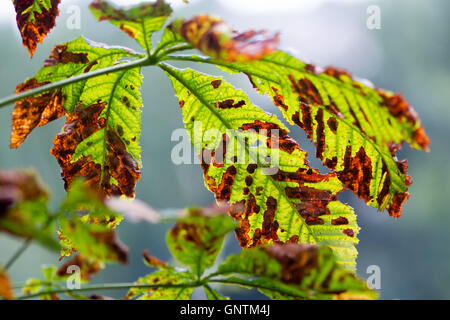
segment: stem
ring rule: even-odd
[[[210,283],[214,283],[232,285],[236,285],[250,287],[260,289],[264,289],[280,293],[281,294],[291,296],[298,299],[300,297],[303,299],[308,299],[309,295],[305,294],[301,296],[299,293],[292,293],[276,288],[266,286],[259,284],[252,283],[251,281],[247,281],[240,279],[211,279],[207,282]]]
[[[147,55],[146,57],[129,62],[123,63],[109,67],[104,68],[93,71],[75,76],[59,81],[38,87],[21,93],[16,95],[12,95],[1,100],[0,101],[0,107],[2,107],[9,104],[25,98],[63,87],[70,84],[91,78],[99,76],[106,74],[141,66],[153,64],[154,62]]]
[[[33,298],[45,294],[71,293],[78,292],[86,291],[107,290],[115,290],[135,288],[192,288],[199,287],[205,284],[201,282],[190,282],[192,283],[174,284],[146,284],[124,283],[118,283],[86,285],[82,288],[66,289],[63,288],[51,290],[45,290],[38,293],[20,296],[15,299],[21,300]]]
[[[27,238],[19,248],[10,259],[6,264],[4,268],[6,272],[22,254],[29,246],[31,244],[32,238],[30,237],[31,238]]]
[[[183,61],[199,63],[215,65],[216,66],[222,66],[231,69],[235,71],[245,73],[243,74],[248,74],[249,70],[242,68],[237,64],[224,62],[224,61],[217,60],[207,57],[195,56],[176,56],[170,55],[172,56],[165,56],[158,61]],[[259,73],[253,70],[252,69],[251,75],[252,75],[270,82],[276,82],[276,80],[269,78],[264,74]]]
[[[157,56],[159,61],[164,60],[163,58],[167,56],[169,54],[180,51],[193,49],[193,48],[190,44],[186,44],[182,43],[182,44],[177,45],[169,48],[162,52],[163,53]]]

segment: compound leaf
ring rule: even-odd
[[[167,18],[172,12],[170,5],[162,0],[158,0],[152,4],[148,3],[142,4],[127,10],[115,8],[105,1],[99,0],[93,2],[90,6],[91,11],[96,18],[100,21],[106,20],[115,26],[119,27],[123,31],[133,38],[148,52],[151,50],[151,40],[150,38],[153,33],[160,30],[164,24]]]
[[[212,217],[200,216],[192,216],[179,219],[175,225],[167,235],[167,244],[172,254],[181,262],[191,267],[194,274],[201,276],[204,270],[213,265],[222,247],[223,241],[226,235],[236,227],[235,223],[227,216],[222,215]]]
[[[36,49],[38,43],[42,43],[46,36],[55,25],[55,20],[59,13],[58,6],[61,0],[13,0],[16,13],[16,19],[17,25],[21,34],[24,46],[27,47],[30,57],[32,57]]]
[[[284,52],[278,51],[257,61],[246,63],[229,63],[199,58],[193,59],[200,62],[211,62],[230,72],[242,72],[247,74],[252,84],[260,93],[269,95],[288,121],[301,127],[313,141],[317,147],[316,155],[329,168],[335,171],[339,179],[352,191],[369,204],[381,210],[387,209],[391,216],[397,217],[401,216],[401,206],[409,196],[408,187],[412,181],[406,174],[408,165],[406,160],[397,161],[395,153],[406,140],[414,148],[428,150],[429,141],[414,110],[400,94],[396,94],[367,85],[363,82],[354,80],[347,72],[330,67],[322,70],[310,64],[306,64]]]
[[[221,19],[207,15],[199,15],[188,20],[178,19],[173,22],[169,27],[176,35],[180,35],[188,42],[201,51],[214,58],[226,61],[248,61],[260,59],[265,55],[273,52],[278,47],[278,34],[272,34],[265,31],[248,31],[241,33],[235,32],[225,23]]]
[[[207,76],[191,70],[178,70],[166,65],[162,65],[172,82],[182,110],[184,123],[197,153],[202,155],[202,166],[206,185],[215,195],[218,202],[227,202],[230,206],[229,214],[239,223],[236,233],[242,247],[253,247],[259,244],[292,242],[297,243],[325,243],[332,248],[339,262],[349,268],[354,268],[357,253],[355,245],[358,241],[356,237],[359,228],[356,223],[356,217],[352,209],[337,200],[337,194],[343,190],[341,183],[334,173],[321,174],[307,164],[306,154],[287,134],[287,130],[275,117],[267,114],[257,107],[251,104],[244,92],[235,89],[220,78]],[[237,140],[233,147],[230,143]]]
[[[225,262],[219,267],[217,275],[235,274],[229,281],[248,287],[256,287],[264,294],[273,299],[372,299],[377,297],[376,293],[368,288],[365,282],[357,278],[355,274],[341,267],[336,261],[330,249],[325,246],[317,246],[293,244],[284,244],[245,250],[236,255],[229,256]]]

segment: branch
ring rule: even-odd
[[[44,294],[72,293],[77,292],[89,291],[106,290],[115,290],[135,288],[194,288],[199,287],[205,284],[201,282],[189,282],[191,283],[175,284],[146,284],[124,283],[113,283],[86,285],[82,288],[66,289],[62,288],[53,290],[46,290],[36,293],[27,295],[23,295],[16,298],[18,300],[30,299],[31,298],[38,297]]]
[[[110,73],[116,72],[121,70],[125,70],[141,66],[157,63],[151,59],[151,57],[146,56],[146,57],[136,60],[129,62],[123,63],[109,67],[100,69],[68,78],[63,80],[52,83],[42,86],[23,92],[19,94],[10,96],[1,100],[0,101],[0,108],[14,102],[21,100],[25,98],[43,93],[51,90],[58,89],[67,85],[84,80],[95,77]]]
[[[11,266],[12,266],[17,259],[21,256],[23,252],[25,252],[27,248],[28,248],[32,241],[32,240],[31,236],[30,238],[27,238],[19,248],[10,259],[6,264],[4,268],[6,272]]]
[[[278,288],[271,287],[258,284],[248,280],[232,277],[234,278],[222,279],[212,279],[208,280],[208,283],[214,283],[230,285],[237,285],[241,286],[254,288],[259,289],[263,289],[272,291],[284,295],[293,297],[295,299],[310,299],[311,297],[310,295],[306,294],[302,296],[300,296],[299,292],[293,293],[278,289]]]

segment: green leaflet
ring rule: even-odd
[[[56,137],[51,152],[57,159],[62,169],[62,174],[67,186],[78,176],[87,177],[87,183],[107,195],[125,195],[133,198],[135,191],[135,186],[140,177],[140,169],[141,165],[139,140],[140,132],[140,118],[142,103],[140,93],[142,78],[139,67],[91,78],[86,82],[79,100],[83,103],[77,107],[74,112],[67,115],[67,119],[63,132]]]
[[[328,67],[323,71],[310,64],[306,64],[283,52],[278,51],[257,61],[246,63],[228,63],[221,61],[192,57],[186,60],[213,63],[229,72],[242,72],[248,75],[253,85],[260,93],[269,95],[280,109],[289,123],[300,125],[317,146],[316,156],[322,160],[326,166],[335,171],[339,179],[351,190],[370,205],[382,210],[386,208],[391,216],[397,217],[401,215],[401,205],[410,196],[407,192],[411,180],[407,175],[407,161],[397,161],[394,154],[405,140],[413,147],[427,150],[429,142],[414,110],[400,95],[367,86],[361,82],[353,80],[349,74],[344,71]]]
[[[204,154],[202,164],[206,185],[215,195],[218,202],[226,201],[230,206],[230,215],[240,223],[236,233],[242,247],[251,247],[261,244],[276,242],[325,243],[331,247],[340,263],[351,269],[355,268],[357,235],[359,228],[356,223],[356,217],[351,208],[337,201],[336,195],[342,190],[342,185],[334,174],[323,175],[306,164],[306,153],[299,148],[296,142],[287,135],[287,130],[277,119],[251,104],[244,92],[237,90],[219,78],[204,75],[189,69],[177,70],[165,65],[161,65],[171,79],[182,110],[185,126],[190,135],[196,152]],[[242,148],[233,148],[232,152],[224,152],[222,141],[232,140],[234,134],[238,141],[235,145]],[[279,148],[272,148],[272,130],[279,133]],[[271,167],[267,162],[267,157],[278,158],[278,167]],[[263,151],[267,151],[267,156],[262,159]],[[226,129],[241,130],[230,133]],[[250,147],[257,143],[261,146],[258,148]],[[227,144],[226,151],[232,150]],[[226,159],[220,163],[219,158]],[[203,122],[195,122],[196,118]]]
[[[172,12],[170,6],[162,0],[158,0],[152,4],[146,3],[128,10],[116,9],[106,2],[105,1],[97,0],[90,5],[91,12],[99,21],[108,20],[112,25],[116,26],[133,38],[149,53],[151,49],[151,38],[152,33],[161,29],[167,18]]]
[[[82,37],[78,38],[65,44],[56,46],[44,64],[44,66],[34,77],[30,78],[24,83],[18,85],[16,89],[16,94],[31,89],[62,80],[91,71],[94,71],[115,65],[122,58],[133,57],[138,56],[128,48],[110,48],[105,45],[86,40]],[[36,126],[43,126],[50,122],[62,116],[67,112],[73,112],[80,101],[81,96],[86,86],[87,80],[82,80],[42,94],[37,96],[27,98],[16,102],[13,114],[12,121],[11,148],[17,148],[21,144]]]
[[[249,250],[244,250],[239,254],[230,256],[219,268],[216,274],[224,275],[233,273],[235,276],[227,279],[223,282],[233,282],[248,287],[256,287],[264,294],[273,299],[375,299],[377,295],[374,291],[368,289],[366,283],[355,275],[337,264],[331,251],[325,246],[319,247],[315,246],[292,244],[283,244],[264,248],[260,247]]]
[[[193,292],[194,288],[192,287],[162,287],[160,288],[133,288],[128,291],[127,298],[130,299],[136,298],[139,300],[189,300]],[[192,274],[185,272],[178,272],[173,268],[168,266],[147,276],[141,278],[136,281],[136,284],[143,285],[163,285],[161,286],[180,285],[184,283],[189,283],[192,279]]]
[[[205,270],[213,265],[221,249],[224,238],[230,231],[234,230],[236,226],[228,216],[222,215],[212,217],[193,216],[179,219],[174,227],[168,233],[166,239],[169,248],[174,257],[181,262],[191,267],[194,274],[201,276]]]

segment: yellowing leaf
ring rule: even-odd
[[[46,36],[55,25],[55,20],[59,13],[58,6],[61,0],[12,0],[15,7],[17,24],[23,40],[23,45],[27,47],[31,58],[32,57],[36,49],[38,43],[42,43]]]

